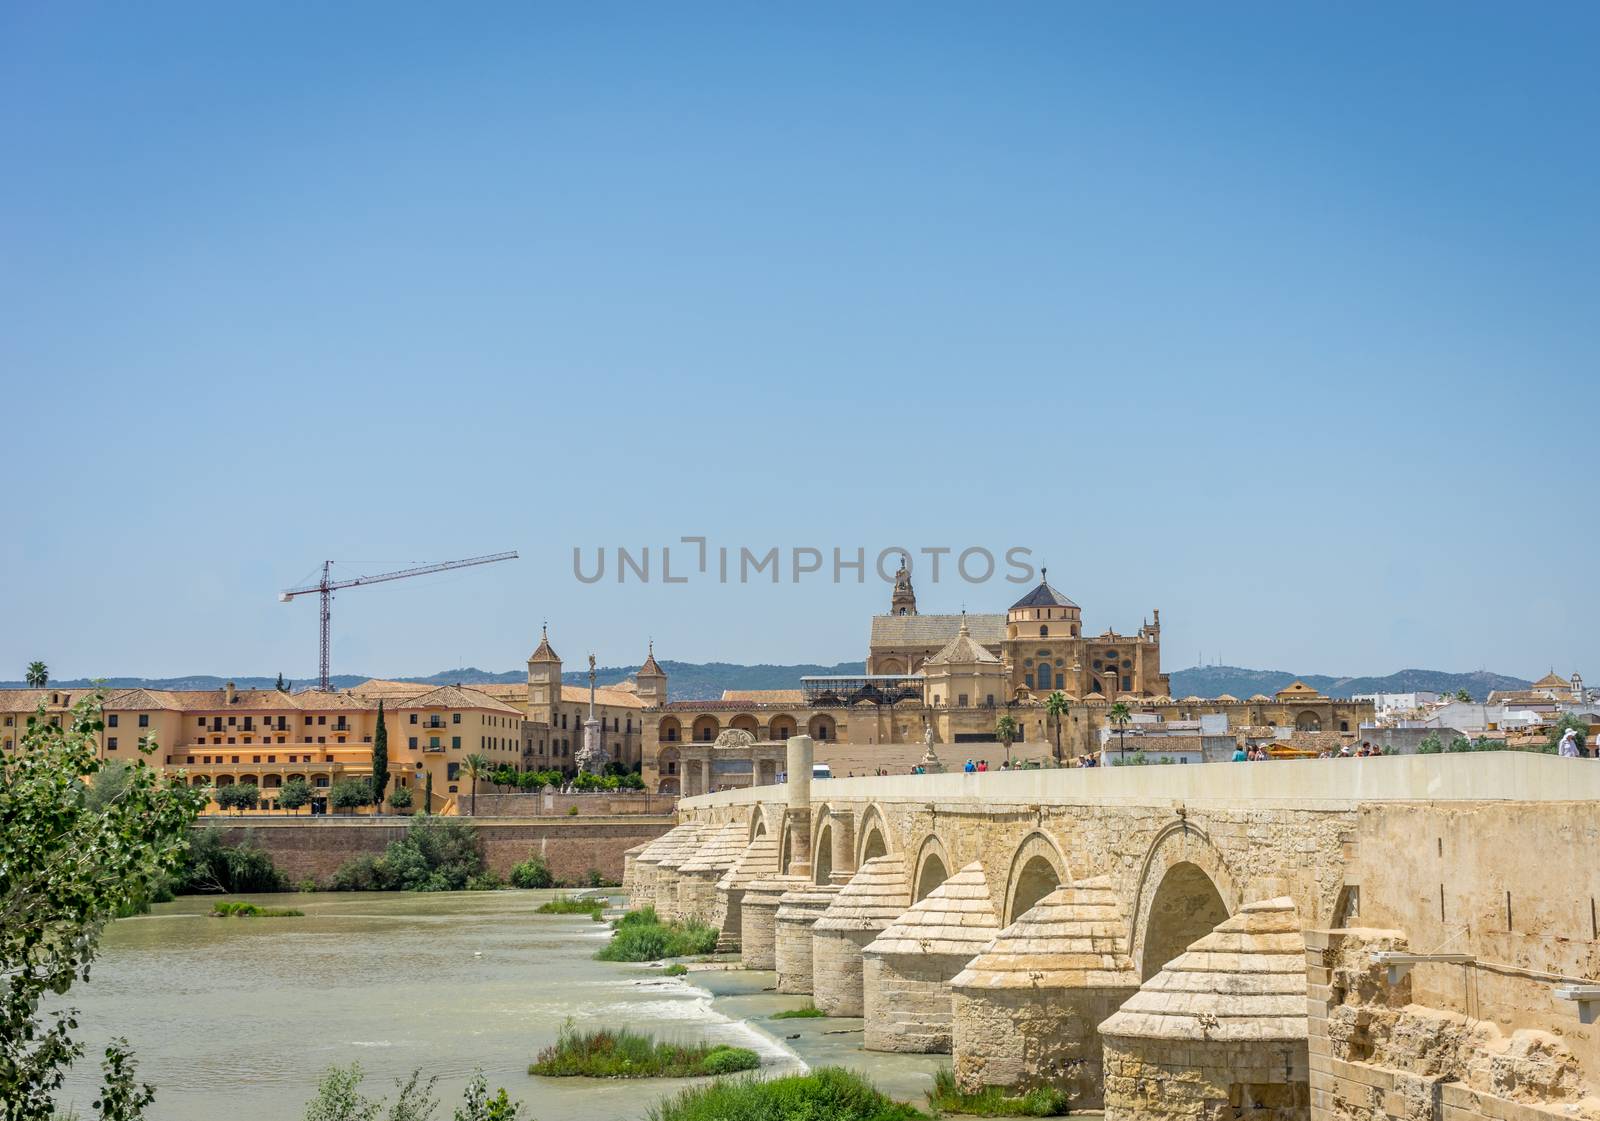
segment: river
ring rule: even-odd
[[[300,1117],[320,1074],[331,1065],[362,1064],[369,1095],[391,1096],[395,1082],[417,1068],[439,1076],[440,1115],[448,1117],[475,1066],[526,1104],[539,1121],[631,1121],[685,1082],[534,1078],[525,1071],[535,1052],[553,1041],[569,1016],[581,1027],[628,1026],[665,1038],[725,1041],[757,1050],[769,1075],[828,1063],[858,1068],[895,1096],[919,1100],[943,1057],[869,1055],[860,1049],[859,1020],[769,1020],[772,1012],[808,1001],[771,992],[773,974],[730,970],[699,971],[671,980],[648,966],[597,962],[592,957],[608,930],[585,916],[542,916],[533,912],[552,892],[503,891],[460,893],[337,893],[233,897],[307,912],[300,918],[211,918],[211,898],[185,898],[109,926],[90,982],[73,987],[66,1002],[80,1010],[78,1034],[90,1053],[69,1078],[62,1101],[87,1116],[96,1091],[98,1051],[115,1035],[127,1036],[137,1055],[140,1077],[158,1088],[149,1121],[281,1121]]]

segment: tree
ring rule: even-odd
[[[48,669],[44,661],[33,661],[28,666],[26,672],[26,682],[29,688],[41,689],[47,687],[49,676]]]
[[[371,804],[371,792],[370,783],[365,779],[346,779],[334,784],[330,791],[330,804],[336,808],[352,809]]]
[[[1584,755],[1587,751],[1587,739],[1590,728],[1589,721],[1573,713],[1564,713],[1550,728],[1546,746],[1543,750],[1547,753],[1555,753],[1567,729],[1571,728],[1577,732],[1579,753]]]
[[[1045,703],[1046,712],[1052,722],[1054,734],[1054,763],[1059,767],[1062,762],[1061,739],[1061,728],[1064,718],[1071,708],[1065,694],[1059,690],[1051,693]]]
[[[284,693],[289,692],[289,686],[286,682],[281,672],[278,672],[275,687],[277,692]]]
[[[231,809],[237,812],[244,809],[255,809],[259,804],[259,790],[255,784],[239,782],[219,787],[215,792],[214,799],[218,806],[225,810]]]
[[[431,814],[431,810],[433,794],[433,775],[431,771],[427,771],[425,781],[425,787],[423,807],[423,812],[426,816]]]
[[[371,756],[371,765],[372,771],[371,784],[375,814],[383,804],[385,791],[389,780],[387,736],[383,703],[380,698],[379,702]]]
[[[462,763],[462,769],[471,781],[471,793],[470,814],[475,817],[476,801],[476,789],[479,779],[487,774],[491,768],[488,760],[480,754],[474,753],[466,757]]]
[[[1454,695],[1455,700],[1461,702],[1471,702],[1473,699],[1470,693],[1464,688],[1459,688]]]
[[[77,704],[59,728],[47,719],[42,707],[22,735],[19,749],[0,757],[0,897],[0,1098],[7,1121],[46,1121],[61,1114],[52,1098],[68,1065],[84,1054],[84,1046],[71,1038],[77,1012],[56,999],[76,981],[87,977],[104,925],[121,906],[152,897],[184,861],[191,826],[206,800],[204,791],[162,779],[143,759],[135,763],[122,793],[95,809],[88,796],[104,763],[98,752],[102,697],[92,694]],[[135,1082],[131,1055],[119,1040],[107,1048],[100,1117],[128,1121],[141,1115],[150,1091]],[[150,743],[138,749],[145,755],[157,749]],[[40,1012],[46,1001],[56,1010]]]
[[[277,799],[280,807],[291,811],[304,807],[310,802],[312,795],[310,785],[304,779],[290,779],[280,788]]]
[[[98,812],[123,797],[132,778],[133,764],[126,760],[116,759],[106,761],[98,773],[94,775],[88,789],[87,802],[90,808]]]
[[[406,809],[411,807],[413,803],[413,797],[410,789],[405,786],[396,786],[390,796],[390,805],[396,809]]]
[[[1018,734],[1018,724],[1010,714],[1004,714],[997,720],[995,728],[995,736],[1004,746],[1008,767],[1010,758],[1010,749]]]
[[[1131,720],[1131,713],[1126,703],[1122,702],[1117,702],[1111,705],[1107,715],[1107,720],[1117,728],[1119,739],[1119,752],[1125,757],[1125,727]]]

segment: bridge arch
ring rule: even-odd
[[[868,860],[878,856],[888,855],[892,850],[892,833],[888,827],[882,811],[877,805],[869,805],[862,817],[858,832],[858,848],[855,865],[858,869]]]
[[[912,904],[918,902],[947,880],[952,873],[952,864],[947,850],[936,834],[929,834],[922,842],[919,848],[912,880],[913,885]]]
[[[1146,853],[1140,873],[1131,919],[1132,935],[1130,954],[1143,980],[1152,977],[1161,967],[1234,913],[1242,901],[1241,894],[1219,851],[1204,830],[1182,819],[1158,832]]]
[[[1041,831],[1034,831],[1021,841],[1012,857],[1005,890],[1005,907],[1002,926],[1010,925],[1052,891],[1071,880],[1072,873],[1054,840]]]
[[[754,808],[749,825],[749,832],[748,841],[752,842],[757,838],[766,834],[768,830],[765,805],[758,803]]]
[[[830,814],[823,817],[815,838],[812,849],[812,879],[815,884],[822,885],[829,884],[832,870],[832,847],[833,831],[836,826]]]

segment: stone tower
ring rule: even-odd
[[[649,645],[646,662],[642,665],[635,676],[636,694],[646,706],[655,708],[664,707],[668,699],[668,680],[666,674],[653,657],[653,640]]]
[[[917,615],[916,599],[911,579],[908,556],[902,553],[902,563],[895,576],[895,581],[891,601],[891,615]]]
[[[542,626],[541,642],[528,661],[528,718],[532,721],[552,725],[554,718],[554,709],[561,697],[562,661],[548,642],[547,626]]]

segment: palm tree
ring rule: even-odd
[[[46,687],[49,677],[48,668],[44,662],[35,660],[28,665],[26,673],[26,682],[28,687],[40,689]]]
[[[1108,711],[1107,718],[1109,722],[1117,727],[1119,738],[1119,751],[1125,758],[1125,726],[1131,719],[1131,713],[1126,703],[1116,701]]]
[[[995,729],[995,737],[1001,741],[1005,749],[1007,765],[1009,767],[1011,744],[1016,740],[1019,729],[1017,723],[1010,714],[1005,714],[998,719]]]
[[[1046,713],[1053,722],[1054,734],[1054,759],[1056,766],[1060,767],[1062,762],[1061,741],[1061,724],[1070,707],[1066,695],[1059,690],[1051,693],[1045,703]]]
[[[472,782],[471,790],[470,815],[475,817],[476,801],[476,787],[480,778],[486,776],[491,769],[491,765],[487,759],[481,755],[475,753],[466,757],[462,763],[462,769]]]

